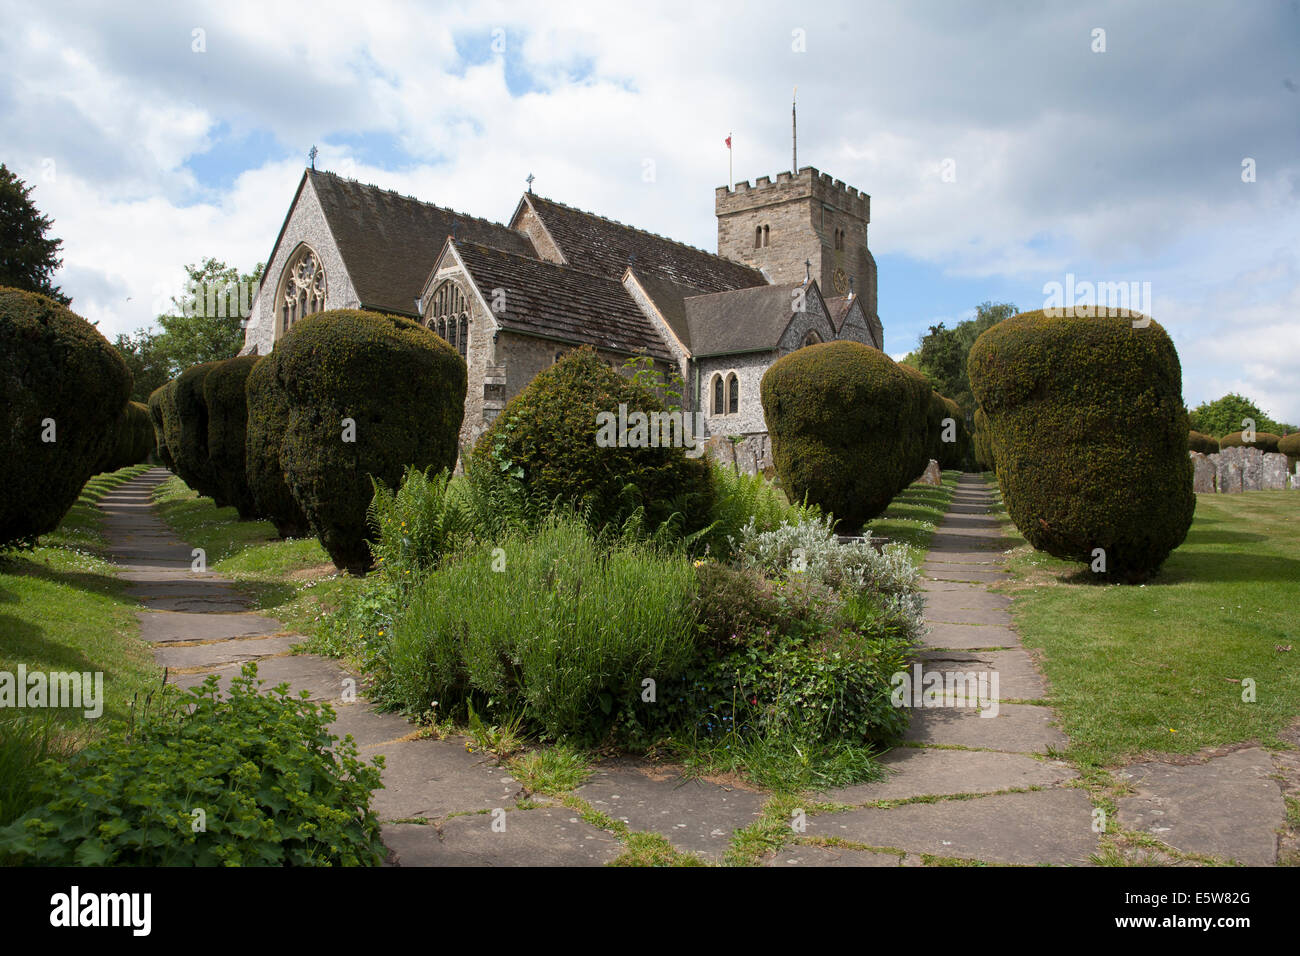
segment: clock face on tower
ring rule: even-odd
[[[840,295],[845,295],[848,291],[848,279],[845,271],[841,268],[836,268],[833,274],[833,284],[836,292]]]

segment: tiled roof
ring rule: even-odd
[[[699,296],[685,299],[685,313],[694,355],[702,356],[772,349],[777,349],[781,337],[793,317],[793,290],[801,288],[802,282],[745,289]]]
[[[641,275],[700,290],[707,293],[767,285],[767,280],[759,271],[705,251],[587,212],[535,195],[525,198],[530,202],[567,261],[576,266],[612,279],[620,279],[630,264]]]
[[[363,307],[413,315],[415,298],[419,296],[432,263],[455,228],[457,237],[502,249],[520,256],[536,255],[527,237],[503,225],[477,218],[319,170],[307,170],[329,226]]]
[[[644,274],[637,268],[633,268],[633,275],[677,338],[688,351],[692,348],[689,324],[686,319],[685,299],[692,297],[703,295],[705,290],[679,285],[659,278],[653,273]]]
[[[527,256],[518,255],[459,238],[451,243],[484,298],[491,304],[495,288],[505,289],[505,309],[494,316],[503,329],[543,336],[574,344],[587,344],[612,351],[630,354],[642,352],[667,361],[672,358],[658,332],[619,281]]]
[[[825,298],[828,316],[831,320],[837,334],[838,334],[843,325],[844,320],[854,300],[847,296]]]

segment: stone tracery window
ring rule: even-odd
[[[726,381],[727,401],[727,410],[728,414],[737,414],[739,403],[739,383],[737,375],[734,372],[729,374]]]
[[[720,374],[713,375],[713,415],[722,415],[725,411],[724,388],[724,381]]]
[[[315,252],[304,244],[295,254],[283,273],[279,301],[282,333],[288,332],[299,319],[325,309],[327,284],[325,272]]]
[[[459,286],[451,280],[446,280],[435,291],[431,300],[430,315],[426,325],[458,351],[462,358],[466,358],[469,334],[469,302]]]

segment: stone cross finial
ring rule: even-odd
[[[529,194],[533,193],[532,184],[536,178],[532,175],[531,171],[526,178],[526,182],[528,187]]]
[[[313,145],[309,151],[309,158],[312,170],[315,170],[314,160],[318,154],[317,146]]]
[[[806,273],[805,284],[809,284],[811,281],[811,262],[809,258],[805,260]]]

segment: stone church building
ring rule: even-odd
[[[771,463],[759,389],[762,374],[778,357],[809,344],[847,338],[883,349],[883,330],[877,314],[875,262],[867,247],[870,197],[811,167],[717,189],[718,255],[526,192],[507,224],[492,222],[310,168],[299,183],[252,304],[243,354],[266,354],[300,317],[325,309],[361,308],[420,320],[458,350],[469,366],[461,449],[469,449],[509,399],[569,349],[587,344],[617,369],[629,358],[648,355],[662,371],[676,370],[684,381],[682,409],[703,412],[713,453],[752,472]]]

